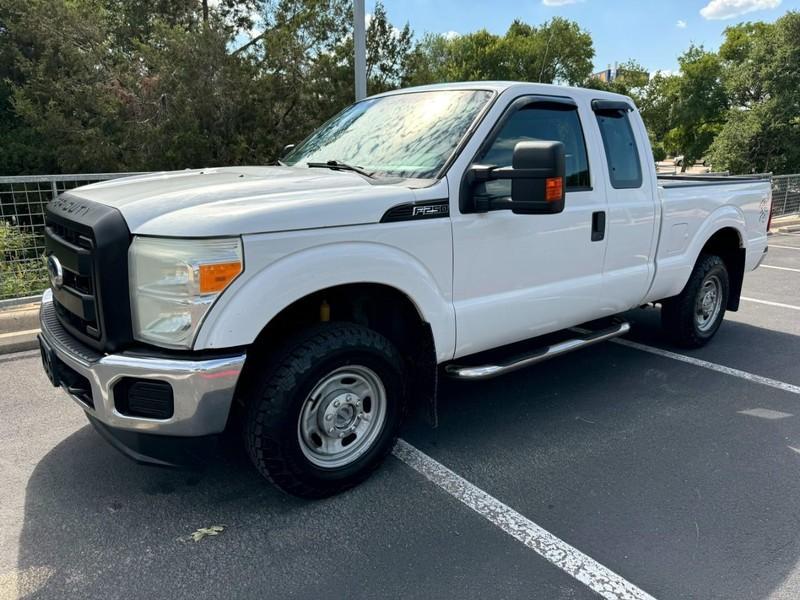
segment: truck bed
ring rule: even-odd
[[[745,252],[744,272],[754,269],[760,261],[767,245],[767,228],[771,199],[770,175],[722,176],[669,175],[657,177],[661,207],[661,221],[656,260],[655,278],[646,300],[655,301],[673,296],[681,291],[691,272],[704,243],[722,226],[738,236],[740,246]]]

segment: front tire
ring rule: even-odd
[[[699,348],[708,343],[716,333],[723,320],[729,297],[729,277],[725,264],[721,258],[715,255],[701,255],[683,291],[677,296],[663,301],[661,313],[662,325],[667,335],[674,344],[686,348]]]
[[[347,323],[325,323],[300,333],[271,358],[261,374],[252,375],[246,395],[248,407],[244,429],[248,454],[259,472],[285,492],[307,498],[320,498],[338,493],[363,481],[377,468],[395,445],[404,410],[403,361],[393,344],[380,334],[363,326]]]

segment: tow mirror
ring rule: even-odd
[[[563,212],[565,203],[565,151],[563,143],[555,141],[524,141],[516,144],[513,154],[511,167],[499,167],[475,165],[467,171],[462,189],[462,212],[485,212],[491,210],[510,210],[516,214],[553,214]],[[475,194],[478,184],[496,180],[511,180],[511,196],[498,198],[485,194]]]

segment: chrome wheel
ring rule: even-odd
[[[350,365],[338,369],[323,377],[314,387],[303,403],[298,422],[298,438],[302,452],[308,460],[318,467],[331,469],[343,467],[355,461],[371,448],[384,426],[387,401],[385,388],[377,374],[369,368],[358,365]]]
[[[722,299],[723,297],[721,281],[717,275],[711,275],[703,281],[695,302],[695,321],[697,328],[700,332],[706,332],[712,329],[722,309]]]

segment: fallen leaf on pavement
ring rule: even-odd
[[[200,528],[191,534],[191,538],[196,542],[198,542],[208,536],[214,536],[218,535],[225,529],[225,525],[213,525],[206,528]]]

